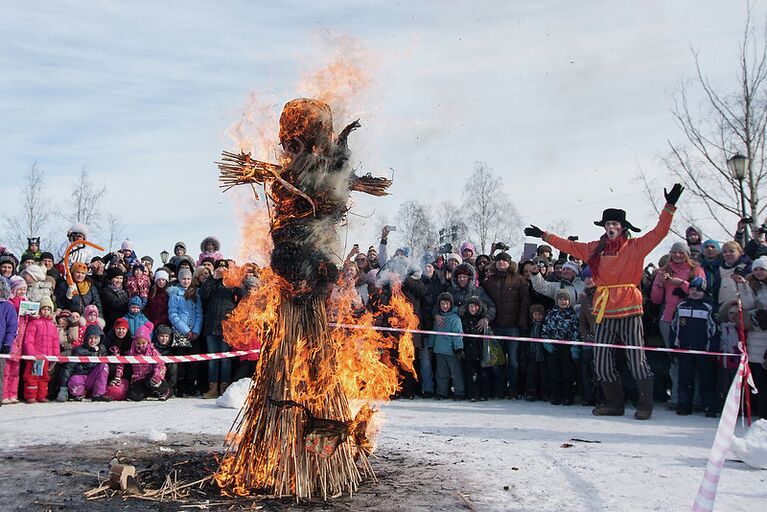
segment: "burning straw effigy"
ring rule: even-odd
[[[334,138],[331,108],[325,103],[314,99],[295,99],[285,105],[280,118],[280,143],[283,149],[279,165],[255,160],[249,154],[224,152],[219,166],[221,187],[225,190],[242,184],[262,188],[269,211],[272,245],[270,267],[260,270],[260,286],[242,301],[224,325],[224,336],[233,347],[245,348],[256,339],[261,342],[261,353],[247,399],[226,440],[223,458],[214,478],[224,494],[244,496],[265,495],[278,497],[293,496],[298,500],[317,498],[327,499],[356,491],[363,478],[376,478],[368,460],[372,445],[370,439],[373,400],[386,399],[398,390],[398,367],[412,372],[413,349],[410,334],[399,338],[374,331],[350,333],[329,323],[325,304],[339,275],[332,248],[337,239],[336,228],[344,219],[351,190],[378,196],[385,195],[391,180],[355,175],[349,163],[348,135],[361,125],[356,121],[347,126]],[[386,311],[390,325],[415,329],[418,321],[396,285]],[[354,312],[350,300],[334,305],[338,323],[374,324],[375,318],[369,313]],[[392,361],[384,355],[397,352],[399,360]]]

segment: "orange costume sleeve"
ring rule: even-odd
[[[614,255],[604,255],[600,258],[599,271],[594,281],[597,286],[593,304],[597,323],[601,323],[603,318],[619,318],[643,314],[641,292],[637,286],[641,279],[645,258],[668,234],[675,209],[674,205],[666,204],[655,227],[643,236],[631,239]],[[558,249],[585,261],[589,260],[598,245],[598,241],[586,243],[570,241],[549,233],[543,233],[543,240]]]

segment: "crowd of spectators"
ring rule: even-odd
[[[391,292],[391,279],[382,284],[380,274],[395,275],[419,319],[419,328],[433,334],[415,336],[417,375],[404,374],[400,396],[479,401],[494,399],[547,401],[554,405],[598,405],[605,399],[596,375],[593,347],[524,340],[538,339],[594,342],[596,286],[589,266],[571,254],[557,253],[546,243],[539,244],[534,257],[517,262],[500,242],[492,245],[490,254],[478,254],[472,242],[462,242],[456,250],[432,247],[415,256],[406,246],[391,251],[387,226],[378,242],[363,253],[356,244],[342,264],[341,283],[354,288],[360,310],[375,311]],[[0,256],[0,331],[3,352],[18,355],[192,354],[227,351],[220,324],[257,282],[258,269],[254,265],[240,287],[225,287],[221,276],[232,260],[225,259],[215,236],[203,239],[197,259],[190,256],[184,243],[178,242],[169,261],[156,269],[152,257],[138,258],[129,239],[116,252],[98,256],[87,243],[87,227],[75,224],[58,253],[40,252],[39,239],[29,239],[29,248],[18,258],[4,250]],[[647,263],[639,286],[643,299],[642,326],[646,347],[674,347],[737,354],[739,338],[744,337],[756,387],[767,386],[767,243],[762,229],[746,244],[743,221],[731,241],[703,240],[699,229],[688,227],[685,241],[674,242],[657,264]],[[108,364],[5,360],[2,403],[78,400],[114,400],[195,396],[214,399],[235,379],[252,375],[255,357],[240,358],[181,364]],[[652,373],[654,399],[684,416],[697,411],[716,417],[738,364],[738,358],[650,352],[647,357]],[[638,400],[638,392],[625,351],[618,351],[617,366],[626,395]],[[767,395],[752,395],[752,411],[757,417],[767,417]],[[65,249],[74,243],[68,269],[63,266]],[[29,313],[24,307],[31,302],[40,306]],[[520,338],[516,340],[494,339],[493,335]]]

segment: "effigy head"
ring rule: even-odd
[[[292,156],[308,153],[326,153],[331,146],[333,139],[333,126],[332,113],[329,105],[321,101],[313,99],[300,98],[289,101],[283,108],[280,118],[280,128],[279,135],[280,143],[285,151]]]

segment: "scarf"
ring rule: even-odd
[[[599,244],[587,262],[588,265],[592,272],[592,276],[597,281],[599,277],[599,267],[602,255],[609,255],[607,256],[617,255],[618,253],[627,242],[628,238],[625,230],[614,240],[610,240],[606,234],[600,237]]]

